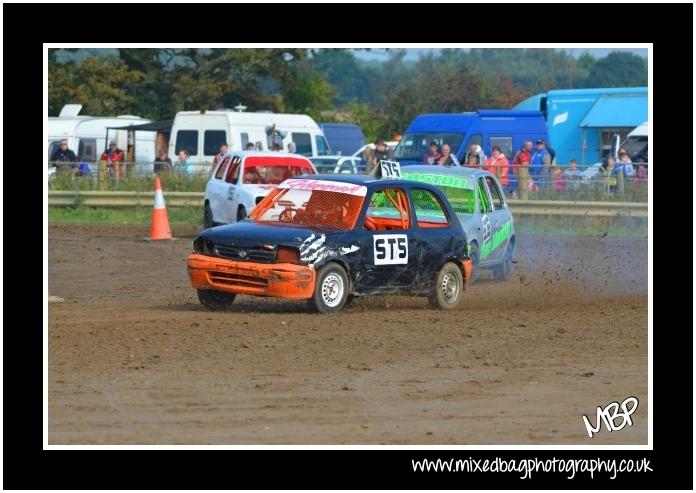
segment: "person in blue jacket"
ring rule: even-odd
[[[538,139],[536,142],[536,151],[532,154],[530,162],[530,174],[533,178],[535,182],[547,185],[548,183],[547,177],[551,164],[551,156],[546,147],[544,140]]]

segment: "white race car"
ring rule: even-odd
[[[310,161],[302,155],[277,152],[235,151],[228,153],[215,168],[206,187],[204,199],[204,214],[203,225],[206,229],[217,225],[234,223],[241,220],[277,185],[289,178],[307,174],[317,174],[316,169]]]

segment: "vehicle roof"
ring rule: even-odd
[[[410,165],[401,167],[402,173],[413,172],[434,173],[454,175],[460,175],[475,176],[482,175],[495,176],[485,169],[465,167],[449,166],[418,165]]]
[[[322,174],[309,178],[313,180],[338,182],[364,186],[368,188],[373,188],[377,186],[392,186],[396,187],[411,186],[426,186],[431,187],[434,191],[438,188],[424,183],[403,179],[395,179],[377,178],[371,175],[347,174]],[[306,179],[306,177],[291,178],[294,179]]]
[[[308,157],[301,155],[292,153],[273,151],[228,151],[225,155],[225,157],[230,156],[237,156],[243,159],[250,156],[261,157],[274,157],[293,158],[305,160],[309,161]]]
[[[320,129],[316,122],[308,115],[302,114],[269,113],[261,112],[240,112],[229,110],[216,110],[203,113],[200,111],[183,111],[177,112],[176,117],[185,116],[222,116],[226,117],[231,125],[237,124],[270,126],[275,123],[280,126],[279,130],[283,130],[282,126],[310,128],[319,130]]]
[[[118,116],[98,117],[79,115],[81,116],[59,117],[49,117],[47,121],[47,132],[49,137],[53,137],[57,136],[66,137],[79,134],[84,135],[93,135],[104,138],[107,127],[122,126],[131,123],[150,123],[150,120],[135,116],[125,115]]]

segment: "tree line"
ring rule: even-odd
[[[57,115],[65,103],[81,103],[84,114],[99,115],[133,114],[156,120],[172,118],[177,111],[206,109],[231,108],[241,103],[251,111],[266,110],[289,113],[306,113],[318,121],[350,122],[359,124],[369,140],[379,137],[387,139],[404,130],[413,117],[421,113],[472,111],[481,108],[509,108],[530,95],[548,90],[587,87],[647,86],[647,61],[641,57],[627,52],[613,52],[600,59],[587,52],[576,58],[563,49],[445,49],[423,55],[417,60],[407,60],[405,50],[389,50],[387,61],[365,60],[348,49],[210,49],[150,48],[106,50],[49,50],[49,115]]]

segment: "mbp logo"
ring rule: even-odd
[[[399,264],[408,264],[408,242],[407,235],[397,234],[387,234],[383,235],[374,235],[374,265]]]
[[[632,426],[632,421],[631,416],[637,409],[639,402],[637,397],[629,396],[620,404],[617,402],[613,402],[607,405],[603,410],[601,406],[597,406],[596,419],[596,426],[592,426],[587,416],[583,415],[582,418],[590,438],[601,430],[602,421],[609,432],[618,431],[622,429],[626,426]],[[621,418],[620,425],[615,424],[616,418]],[[620,408],[623,412],[618,412]]]

